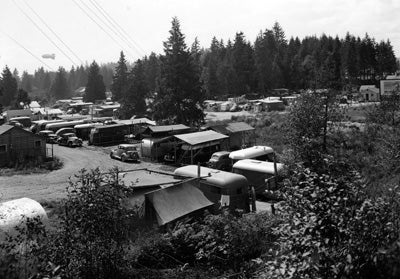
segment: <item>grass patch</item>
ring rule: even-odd
[[[41,163],[33,162],[35,161],[25,162],[20,164],[16,164],[14,167],[10,168],[4,168],[0,169],[0,176],[26,175],[47,173],[56,170],[60,169],[63,167],[63,163],[59,158],[55,157],[53,159]]]

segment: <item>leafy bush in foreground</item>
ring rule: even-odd
[[[153,266],[165,265],[161,268],[169,268],[186,264],[195,265],[199,265],[210,268],[218,273],[229,270],[240,271],[245,267],[245,263],[259,256],[272,247],[275,239],[272,230],[277,221],[273,216],[266,214],[251,214],[239,217],[225,212],[223,214],[217,215],[206,215],[203,220],[197,221],[189,221],[177,223],[175,227],[170,231],[161,235],[158,239],[144,246],[137,257],[137,262],[142,265],[149,267]]]
[[[287,201],[281,206],[280,217],[284,220],[273,231],[279,238],[276,243],[280,247],[264,255],[265,266],[261,267],[258,275],[270,278],[398,278],[400,262],[395,256],[399,254],[398,243],[400,230],[399,219],[400,192],[396,189],[392,191],[392,195],[374,199],[367,196],[364,192],[364,186],[358,174],[349,168],[339,176],[336,164],[331,170],[327,169],[322,175],[303,169],[294,172],[291,180],[286,182],[286,186],[283,190]],[[389,269],[387,262],[392,264]]]

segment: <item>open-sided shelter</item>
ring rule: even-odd
[[[211,130],[207,131],[204,131],[185,134],[177,135],[173,136],[177,139],[176,149],[179,145],[180,150],[175,150],[175,152],[179,151],[181,153],[180,156],[175,156],[177,159],[176,163],[188,163],[192,164],[196,161],[208,161],[209,157],[216,151],[226,148],[226,144],[224,144],[229,137]],[[203,156],[208,158],[200,158]]]

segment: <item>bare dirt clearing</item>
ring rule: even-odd
[[[80,148],[71,148],[54,145],[54,155],[58,157],[65,164],[62,168],[58,170],[43,174],[4,176],[0,177],[0,200],[4,201],[24,197],[28,197],[40,201],[47,201],[63,199],[66,195],[66,189],[70,177],[73,178],[80,170],[84,168],[88,170],[99,167],[101,171],[105,172],[115,166],[122,170],[145,169],[160,170],[168,172],[174,169],[161,164],[156,164],[148,162],[132,163],[124,163],[120,161],[111,159],[108,154],[113,147],[99,147],[87,146],[86,144]],[[124,182],[129,186],[131,181],[136,183],[136,185],[144,185],[171,182],[175,180],[170,176],[142,171],[134,171],[124,178]]]

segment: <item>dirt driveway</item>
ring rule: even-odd
[[[101,171],[106,171],[115,166],[123,170],[129,170],[147,168],[147,169],[169,171],[166,166],[159,164],[154,164],[149,162],[131,163],[124,163],[120,161],[111,159],[108,154],[112,147],[101,147],[87,146],[86,144],[80,148],[71,148],[54,145],[54,155],[61,159],[64,164],[62,169],[43,174],[4,176],[0,177],[0,201],[4,201],[24,197],[28,197],[40,201],[44,201],[57,200],[65,197],[69,178],[74,176],[81,168],[92,169],[99,167]],[[144,184],[159,183],[164,183],[174,180],[169,176],[150,173],[144,171],[140,172],[134,172],[132,180],[140,182],[143,181]]]

